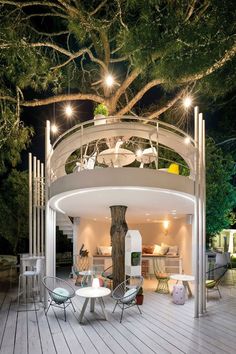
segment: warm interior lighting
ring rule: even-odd
[[[165,235],[167,235],[169,226],[169,221],[168,220],[164,220],[163,223],[163,224]]]
[[[55,134],[58,132],[58,126],[57,128],[56,124],[52,124],[51,127],[51,131],[54,135]]]
[[[108,74],[105,79],[105,84],[109,87],[111,87],[114,83],[114,79],[112,75]]]
[[[65,114],[69,117],[71,117],[73,114],[73,110],[71,106],[71,105],[68,104],[65,108]]]
[[[192,98],[188,96],[183,99],[183,104],[185,108],[189,108],[192,104]]]
[[[94,278],[92,282],[92,287],[95,288],[99,288],[100,287],[100,283],[99,278]]]

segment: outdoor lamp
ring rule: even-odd
[[[71,117],[73,113],[73,109],[72,109],[71,105],[68,104],[65,108],[65,114],[69,117]]]
[[[108,74],[105,78],[105,82],[108,87],[110,87],[114,84],[114,80],[113,76],[109,74],[109,76]]]
[[[95,288],[96,288],[100,287],[100,283],[99,278],[94,278],[92,282],[92,287]]]
[[[169,222],[168,220],[164,220],[163,222],[164,232],[166,236],[168,234]]]
[[[183,99],[183,104],[185,108],[189,108],[192,104],[192,98],[188,96]]]
[[[51,130],[53,134],[56,134],[58,131],[58,127],[54,124],[51,125]]]

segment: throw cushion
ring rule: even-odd
[[[59,288],[55,288],[51,294],[51,298],[58,304],[62,304],[64,302],[68,300],[69,294],[68,290],[67,289],[58,287]]]
[[[155,245],[154,249],[153,254],[159,254],[161,250],[161,246],[159,245]]]
[[[125,292],[124,297],[122,300],[122,303],[128,303],[134,299],[134,295],[137,291],[137,289],[136,288],[132,288]]]
[[[167,246],[163,246],[155,245],[154,251],[153,254],[156,254],[162,256],[167,254],[169,247]]]
[[[154,248],[156,246],[152,245],[142,245],[142,253],[145,254],[153,254]]]
[[[176,256],[178,255],[178,246],[169,246],[169,249],[167,255]]]
[[[98,246],[98,254],[103,255],[111,255],[112,251],[112,247],[110,246]]]

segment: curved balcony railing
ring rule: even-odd
[[[184,157],[192,156],[194,149],[194,140],[188,134],[176,127],[170,124],[158,121],[149,120],[145,118],[129,116],[117,117],[113,116],[94,120],[87,121],[76,125],[58,137],[56,141],[52,144],[53,149],[51,157],[51,180],[53,181],[63,175],[88,169],[111,167],[124,167],[149,168],[156,169],[187,176],[193,177],[193,157],[189,160]],[[184,145],[179,151],[184,153],[178,153],[172,146],[174,142],[170,140],[176,140],[179,146]],[[159,135],[163,137],[165,144],[159,142]],[[123,130],[119,135],[121,126]],[[99,135],[95,136],[98,131]],[[190,151],[185,153],[184,150]]]

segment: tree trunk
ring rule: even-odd
[[[110,231],[112,247],[112,251],[113,273],[113,289],[122,282],[124,281],[125,277],[125,236],[128,230],[128,226],[125,219],[125,215],[127,207],[118,205],[118,206],[110,206],[111,212],[111,218],[112,218]]]

